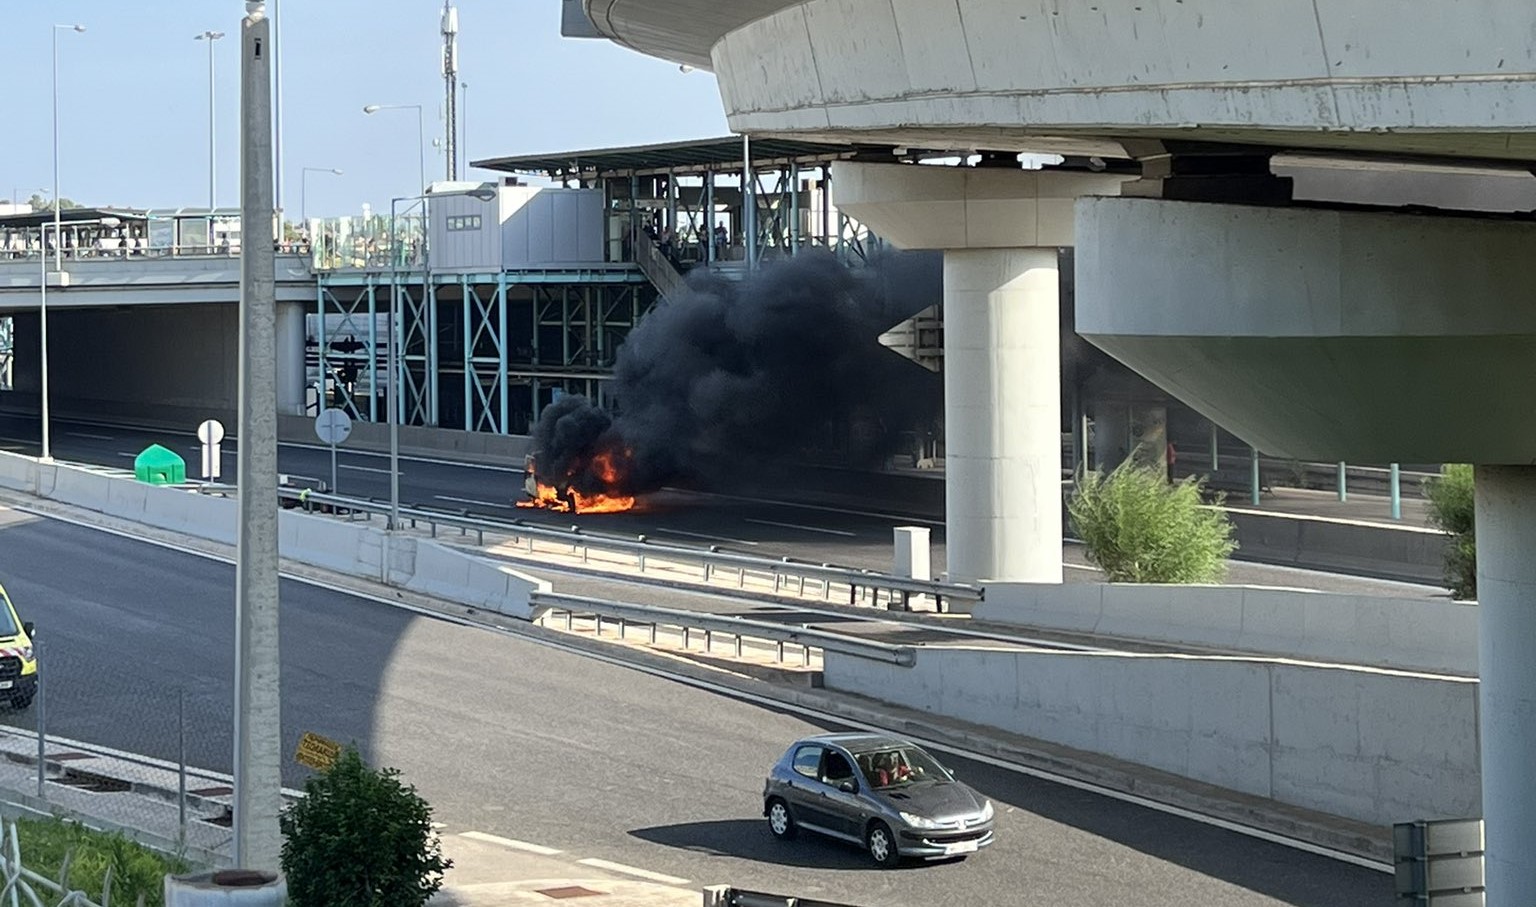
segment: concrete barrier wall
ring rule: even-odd
[[[1412,819],[1479,815],[1481,806],[1475,681],[1371,670],[1307,666],[1251,659],[1044,652],[979,648],[921,647],[914,667],[906,668],[827,652],[824,664],[825,686],[1143,765],[1240,792],[1380,825]]]
[[[531,593],[551,591],[549,582],[437,542],[405,536],[390,538],[384,531],[364,523],[350,523],[296,511],[279,511],[279,549],[282,557],[324,569],[375,580],[524,619],[532,618]],[[26,457],[0,452],[0,487],[36,495],[151,526],[233,545],[239,511],[237,500],[147,484],[62,464],[43,464]]]
[[[1337,594],[1269,587],[1087,583],[1053,584],[997,583],[986,586],[986,598],[973,610],[974,618],[1035,628],[1087,633],[1345,664],[1478,676],[1477,605],[1444,599],[1408,599]]]

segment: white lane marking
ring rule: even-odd
[[[479,831],[461,832],[459,836],[465,838],[517,850],[548,856],[562,854],[561,850],[480,832]]]
[[[660,529],[652,531],[654,535],[677,535],[708,540],[753,546],[758,546],[758,542],[672,529]]]
[[[361,466],[343,463],[340,463],[337,468],[342,469],[389,475],[391,470],[373,467]]]
[[[67,436],[103,441],[116,440],[116,436],[111,436],[81,432],[64,432]]]
[[[434,495],[434,499],[477,506],[492,507],[504,509],[514,509],[513,505],[475,500],[445,495]]]
[[[839,530],[793,524],[752,518],[743,518],[744,522],[790,529],[847,537],[856,537],[857,533]]]
[[[909,524],[925,525],[943,528],[946,523],[942,520],[935,520],[906,515],[878,512],[854,510],[843,507],[792,502],[713,492],[689,491],[668,488],[668,490],[693,496],[770,505],[777,507],[867,517],[882,520],[896,521],[904,525]]]
[[[576,861],[580,864],[671,885],[680,886],[690,883],[687,879],[650,871],[596,858],[587,858]]]
[[[135,458],[140,454],[131,452],[124,452],[120,451],[116,454],[121,457]]]
[[[1391,864],[1215,817],[1088,782],[943,743],[914,737],[904,730],[874,726],[830,712],[747,692],[712,682],[580,648],[552,638],[547,639],[394,600],[368,592],[354,590],[313,578],[284,573],[287,579],[339,594],[388,606],[460,626],[483,629],[660,678],[774,710],[796,714],[872,732],[893,733],[926,747],[1099,795],[1307,853],[1389,874],[1396,870]],[[23,505],[7,504],[7,508],[210,560],[233,565],[234,558],[90,523],[74,517],[40,511]]]

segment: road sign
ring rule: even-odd
[[[302,737],[295,754],[295,761],[318,771],[324,771],[330,768],[341,755],[341,746],[336,742],[312,732],[305,732]]]
[[[315,431],[320,440],[330,446],[331,454],[331,483],[328,490],[330,494],[337,494],[337,445],[344,442],[349,436],[352,429],[351,418],[343,411],[334,407],[323,409],[316,418]]]
[[[225,429],[219,421],[210,419],[205,421],[198,426],[197,435],[202,444],[202,476],[207,479],[216,479],[220,477],[221,457],[220,445],[225,435]]]
[[[335,408],[326,408],[319,413],[315,421],[315,431],[320,440],[324,443],[332,445],[340,444],[346,441],[352,429],[352,421],[343,410]]]

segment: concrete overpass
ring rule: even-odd
[[[976,578],[1058,583],[1056,521],[1039,518],[1058,396],[1044,362],[1057,329],[1055,247],[1077,246],[1077,332],[1253,444],[1296,458],[1367,460],[1392,455],[1477,464],[1481,642],[1481,751],[1489,904],[1536,903],[1536,790],[1527,779],[1536,748],[1536,570],[1536,423],[1530,419],[1536,352],[1536,226],[1527,215],[1484,217],[1472,196],[1440,198],[1435,208],[1375,209],[1300,203],[1276,155],[1332,153],[1373,169],[1407,161],[1529,169],[1536,156],[1536,40],[1528,4],[1507,0],[1414,6],[1379,0],[1254,3],[1196,0],[1085,4],[1030,0],[739,0],[564,0],[568,33],[603,36],[640,52],[714,71],[731,128],[753,135],[888,143],[893,163],[836,164],[841,206],[899,246],[945,250],[950,563]],[[985,167],[939,169],[894,163],[910,148],[978,152]],[[1083,156],[1077,172],[1027,173],[1009,159],[1019,151]],[[1141,178],[1107,186],[1102,163],[1112,157],[1138,161]]]

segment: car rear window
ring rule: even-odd
[[[793,761],[793,768],[795,772],[810,778],[816,778],[819,772],[822,750],[820,746],[809,745],[800,747],[796,752]]]

